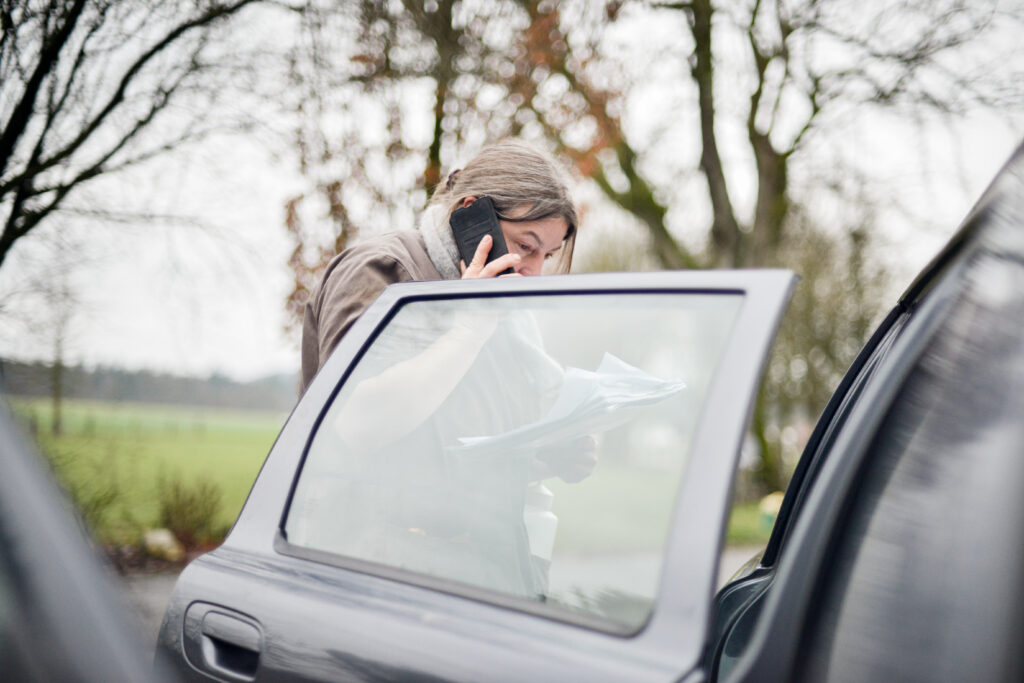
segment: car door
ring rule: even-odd
[[[711,607],[734,472],[765,358],[795,278],[789,272],[769,270],[588,275],[404,284],[390,286],[347,334],[300,400],[274,445],[232,531],[221,548],[194,561],[179,578],[162,627],[158,649],[182,674],[202,680],[677,680],[699,670],[710,636]]]
[[[954,237],[909,287],[861,353],[824,412],[798,466],[761,566],[722,590],[716,601],[717,643],[709,662],[712,681],[832,680],[1020,681],[1024,663],[1020,655],[1024,558],[1019,541],[1024,483],[1022,408],[1024,371],[1024,146],[1020,147],[979,201]]]

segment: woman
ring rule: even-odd
[[[508,140],[487,147],[463,169],[451,172],[444,186],[436,190],[423,214],[418,230],[398,231],[371,238],[343,251],[329,263],[321,282],[305,307],[302,341],[302,388],[306,387],[349,328],[387,285],[397,282],[492,277],[510,267],[518,275],[539,275],[547,260],[553,260],[553,272],[569,271],[577,225],[577,213],[569,194],[565,175],[551,157],[520,141]],[[483,239],[470,265],[462,262],[448,221],[453,210],[470,204],[483,195],[493,200],[510,254],[484,265],[491,246],[490,237]]]
[[[487,461],[459,456],[459,437],[498,434],[538,419],[562,381],[561,367],[547,356],[532,316],[519,311],[471,311],[457,304],[452,308],[407,306],[377,339],[333,403],[309,452],[294,511],[289,513],[288,537],[324,550],[524,596],[544,595],[544,570],[531,556],[523,515],[528,483],[554,475],[575,482],[588,476],[597,462],[592,439],[560,451],[558,467],[552,467],[542,453],[510,454]],[[554,272],[568,271],[578,219],[563,174],[548,156],[519,141],[504,141],[486,149],[434,193],[416,231],[392,232],[347,249],[330,263],[321,284],[307,305],[303,341],[303,381],[306,386],[333,348],[385,286],[402,281],[492,277],[510,267],[516,275],[540,275],[547,260]],[[451,213],[485,195],[493,200],[509,253],[485,265],[491,238],[484,238],[469,265],[461,262],[449,222]],[[336,511],[332,516],[302,512],[320,507]]]

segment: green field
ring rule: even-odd
[[[558,547],[565,551],[637,550],[661,548],[668,532],[666,522],[672,517],[677,483],[675,478],[663,472],[601,463],[583,485],[568,485],[554,478],[544,483],[554,494],[553,511],[559,519],[559,534]],[[773,520],[764,520],[755,502],[735,505],[731,511],[726,542],[733,545],[763,545],[767,542]]]
[[[210,408],[82,401],[65,401],[63,411],[63,434],[57,438],[50,435],[51,412],[48,400],[12,400],[13,408],[23,425],[37,437],[40,448],[49,455],[60,478],[71,488],[87,492],[115,488],[116,500],[102,513],[94,531],[105,541],[132,542],[144,528],[158,525],[160,485],[177,477],[190,486],[200,480],[214,483],[223,492],[216,526],[226,528],[234,521],[270,448],[287,415],[283,414]]]
[[[100,539],[110,542],[136,542],[142,530],[159,525],[159,500],[161,488],[177,477],[189,486],[201,481],[214,484],[223,492],[216,525],[223,533],[234,521],[265,458],[287,416],[283,414],[209,408],[81,401],[65,401],[63,412],[64,431],[60,437],[50,436],[51,412],[48,400],[13,400],[13,408],[25,427],[36,435],[41,449],[49,455],[60,479],[79,494],[105,490],[115,491],[114,501],[90,518]],[[658,524],[669,517],[668,510],[651,508],[649,501],[658,500],[672,504],[674,481],[657,472],[632,471],[607,465],[598,467],[586,486],[567,486],[554,479],[548,484],[556,493],[556,501],[574,498],[574,507],[587,515],[586,519],[574,520],[574,509],[555,509],[561,520],[562,541],[570,547],[660,547],[666,530]],[[754,504],[736,505],[729,520],[728,542],[736,544],[764,544],[769,530]],[[639,511],[625,519],[615,512],[623,510]]]

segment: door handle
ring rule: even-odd
[[[253,623],[216,611],[210,611],[204,615],[201,626],[201,649],[203,664],[212,671],[229,678],[248,681],[254,679],[259,665],[262,640],[260,631]]]

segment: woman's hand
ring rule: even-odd
[[[474,254],[472,261],[468,267],[460,259],[460,267],[462,274],[462,279],[485,278],[494,277],[503,271],[510,268],[514,270],[522,258],[517,254],[506,254],[489,263],[485,263],[491,248],[493,240],[490,235],[485,235],[481,240]]]
[[[574,440],[540,449],[536,454],[531,473],[531,480],[540,480],[557,476],[567,483],[578,483],[591,475],[598,462],[596,440],[591,436],[585,436]]]

